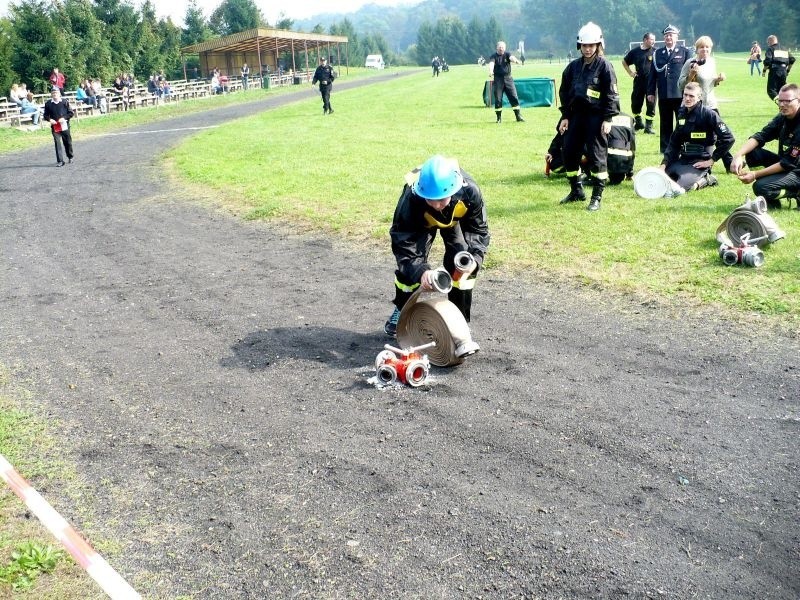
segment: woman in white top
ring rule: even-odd
[[[713,89],[726,79],[725,74],[717,71],[715,61],[711,54],[713,43],[709,36],[701,36],[695,43],[695,55],[693,59],[684,63],[678,82],[681,91],[689,81],[695,81],[701,86],[703,105],[719,113],[717,100]]]

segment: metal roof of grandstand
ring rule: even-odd
[[[256,28],[217,38],[181,48],[181,54],[191,54],[207,52],[256,52],[260,49],[276,50],[280,52],[289,51],[311,50],[333,44],[348,43],[348,37],[265,28]]]

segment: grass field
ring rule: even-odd
[[[509,109],[501,126],[495,125],[493,110],[483,106],[481,94],[486,70],[470,65],[456,67],[434,79],[428,70],[382,85],[332,94],[335,115],[323,116],[319,97],[254,116],[196,136],[170,154],[181,174],[195,184],[218,189],[227,204],[251,218],[288,220],[298,225],[357,240],[386,244],[388,228],[405,172],[436,152],[456,157],[481,185],[487,201],[493,240],[487,262],[488,268],[532,271],[541,277],[571,280],[647,298],[669,299],[682,304],[714,304],[737,312],[760,313],[795,328],[800,321],[800,212],[786,209],[772,213],[787,238],[766,248],[766,264],[761,268],[725,267],[719,258],[715,230],[733,208],[744,202],[751,190],[715,164],[721,185],[672,200],[642,200],[634,194],[631,181],[606,190],[602,211],[590,215],[582,205],[558,206],[558,200],[569,190],[566,180],[545,178],[543,158],[560,114],[556,107],[524,109],[525,123],[516,123]],[[723,116],[738,139],[734,149],[778,112],[765,93],[765,79],[750,76],[744,55],[717,57],[718,66],[729,77],[717,91]],[[638,135],[636,169],[659,164],[658,136]],[[528,64],[514,67],[514,77],[559,77],[564,64]],[[631,80],[612,56],[618,71],[622,108],[629,111]]]

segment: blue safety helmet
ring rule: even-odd
[[[457,163],[454,159],[448,159],[440,155],[435,155],[423,163],[417,180],[412,186],[413,193],[426,200],[440,200],[452,196],[462,188],[464,181]]]

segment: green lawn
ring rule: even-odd
[[[277,219],[361,241],[367,240],[387,246],[387,232],[405,172],[436,152],[453,156],[479,181],[487,201],[493,240],[487,262],[488,268],[531,271],[542,277],[572,280],[640,296],[693,304],[712,303],[738,312],[754,310],[794,328],[800,321],[800,212],[784,210],[772,213],[788,237],[765,249],[766,263],[761,269],[724,266],[717,254],[716,229],[733,208],[744,202],[751,190],[716,164],[720,185],[673,200],[644,200],[635,196],[631,182],[607,189],[601,211],[591,215],[580,205],[558,206],[558,200],[569,190],[565,179],[546,179],[543,159],[559,115],[557,107],[524,109],[525,123],[516,123],[509,109],[502,125],[495,125],[493,110],[483,106],[481,94],[486,70],[471,65],[453,67],[439,78],[432,78],[428,70],[377,86],[332,94],[335,115],[323,116],[318,98],[260,114],[196,136],[169,154],[181,174],[190,182],[217,189],[227,204],[251,218]],[[721,113],[737,137],[736,148],[778,112],[766,95],[764,78],[750,77],[744,55],[717,57],[718,66],[729,76],[717,92],[721,102]],[[636,169],[660,163],[657,136],[638,135]],[[564,64],[528,64],[514,67],[514,77],[559,77]],[[631,81],[613,57],[619,76],[623,110],[629,110]]]

